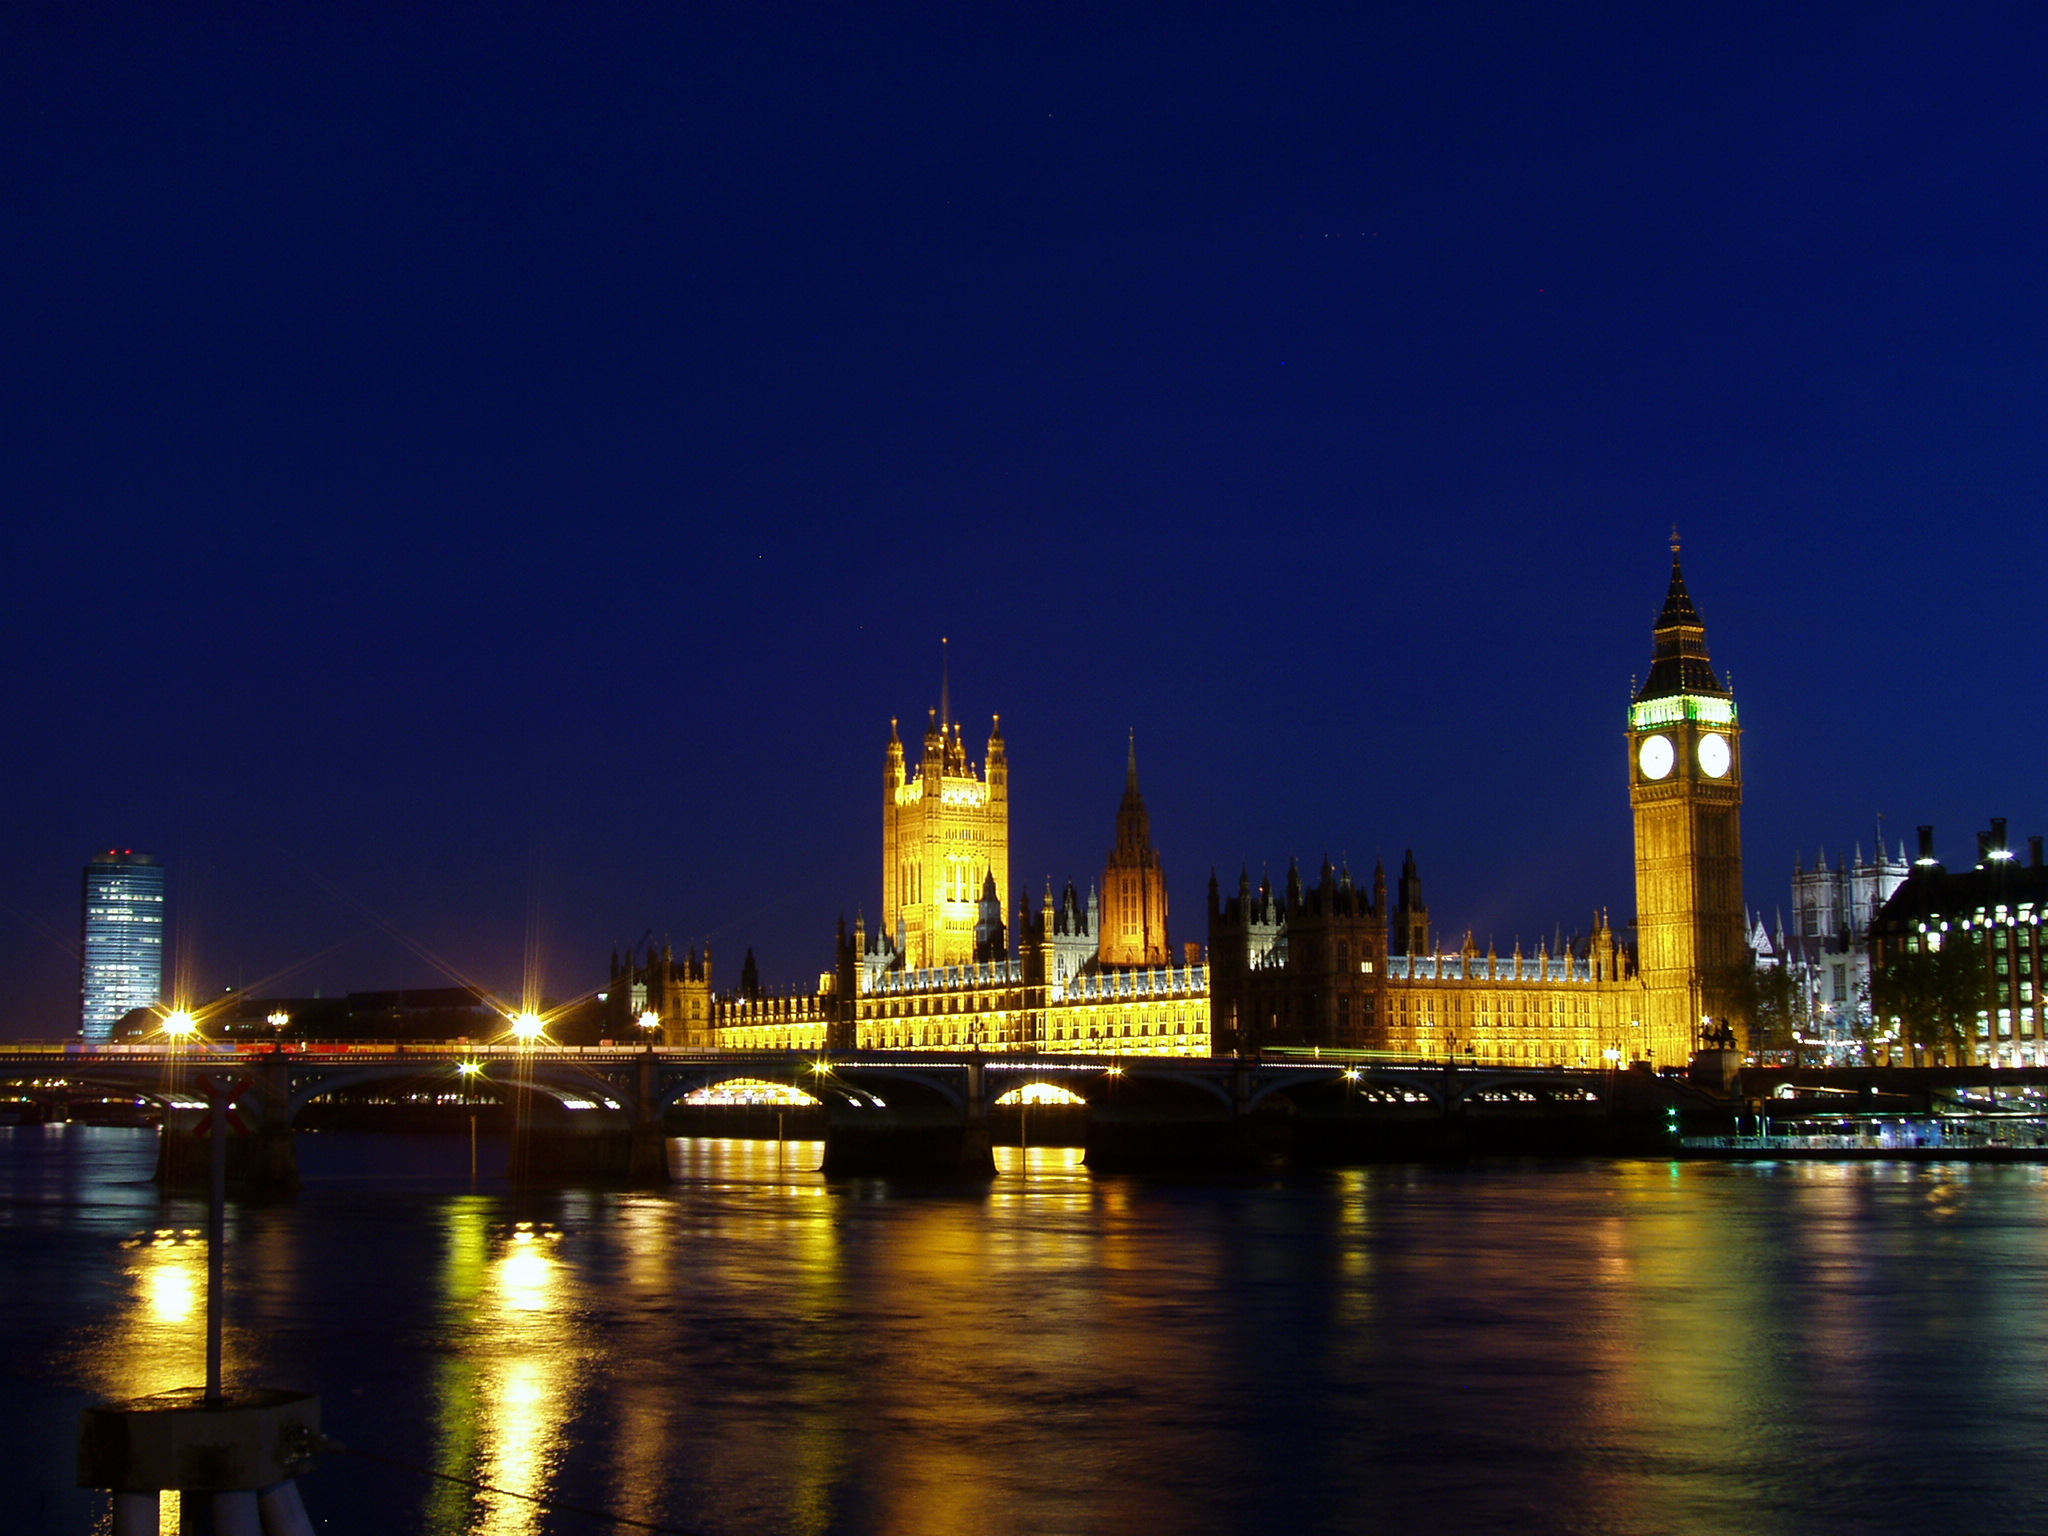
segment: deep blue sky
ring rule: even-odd
[[[1440,926],[1509,942],[1634,907],[1621,726],[1681,524],[1690,579],[1745,712],[1750,900],[1781,905],[1794,853],[1934,820],[1952,857],[1990,814],[2045,831],[2041,692],[2048,110],[2038,9],[2015,6],[768,7],[101,7],[68,3],[0,11],[0,476],[9,581],[0,794],[0,1031],[50,1035],[74,1026],[78,866],[100,846],[149,848],[171,866],[177,953],[195,983],[341,989],[440,979],[369,915],[486,983],[516,988],[530,919],[557,994],[597,985],[610,946],[645,931],[758,952],[771,981],[814,979],[838,914],[879,904],[880,764],[889,721],[936,704],[938,637],[953,637],[955,702],[980,739],[998,709],[1012,748],[1016,873],[1088,879],[1111,843],[1127,728],[1135,727],[1182,938],[1199,938],[1208,870],[1418,850]]]

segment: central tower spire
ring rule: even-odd
[[[1672,570],[1664,604],[1655,625],[1652,666],[1636,698],[1641,701],[1692,694],[1727,698],[1728,692],[1713,669],[1708,650],[1705,623],[1692,598],[1683,573],[1680,542],[1675,526],[1671,540]]]
[[[1159,856],[1151,841],[1149,817],[1141,790],[1133,729],[1128,750],[1126,786],[1117,817],[1117,839],[1104,871],[1100,958],[1104,966],[1158,966],[1172,963],[1169,937],[1166,888]]]

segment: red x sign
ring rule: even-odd
[[[200,1137],[211,1136],[217,1117],[224,1117],[227,1126],[236,1134],[247,1135],[250,1128],[234,1107],[254,1084],[246,1074],[201,1075],[199,1085],[210,1101],[210,1109],[197,1123],[194,1134]]]

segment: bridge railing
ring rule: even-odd
[[[459,1058],[510,1058],[523,1055],[615,1057],[642,1054],[647,1048],[644,1042],[624,1041],[588,1046],[554,1044],[527,1045],[505,1042],[379,1041],[320,1042],[226,1041],[190,1041],[178,1044],[113,1042],[0,1042],[0,1055],[96,1060],[184,1058],[266,1058],[281,1055],[297,1058],[361,1055],[414,1055]]]

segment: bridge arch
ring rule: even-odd
[[[1458,1084],[1455,1103],[1468,1108],[1490,1107],[1507,1108],[1516,1106],[1551,1108],[1576,1101],[1589,1109],[1608,1104],[1608,1086],[1594,1074],[1518,1073],[1481,1074],[1474,1082]]]
[[[149,1102],[165,1109],[205,1107],[205,1095],[198,1087],[179,1084],[163,1084],[160,1073],[152,1073],[153,1080],[145,1080],[140,1072],[80,1070],[67,1062],[59,1071],[39,1067],[33,1072],[9,1073],[0,1081],[12,1086],[26,1079],[59,1076],[68,1084],[104,1091],[115,1095]]]
[[[578,1067],[552,1063],[540,1064],[512,1079],[484,1073],[462,1074],[454,1063],[396,1060],[339,1067],[294,1085],[285,1118],[290,1124],[307,1105],[338,1091],[380,1083],[447,1081],[488,1091],[499,1097],[508,1097],[522,1090],[542,1094],[567,1110],[592,1109],[617,1113],[627,1111],[632,1097],[602,1075]]]
[[[1028,1106],[1068,1108],[1087,1105],[1088,1099],[1068,1085],[1057,1083],[1035,1082],[1010,1086],[990,1097],[990,1108],[1023,1108]]]
[[[1249,1105],[1254,1108],[1272,1096],[1307,1087],[1324,1096],[1339,1094],[1381,1108],[1442,1108],[1443,1088],[1423,1074],[1400,1074],[1361,1068],[1352,1072],[1324,1070],[1313,1072],[1303,1071],[1257,1080]]]
[[[672,1067],[663,1070],[658,1086],[657,1101],[662,1112],[681,1103],[692,1093],[737,1081],[760,1081],[795,1088],[818,1097],[812,1085],[818,1076],[805,1064],[793,1061],[779,1064],[767,1062],[738,1060],[729,1064],[693,1063],[681,1069]]]

